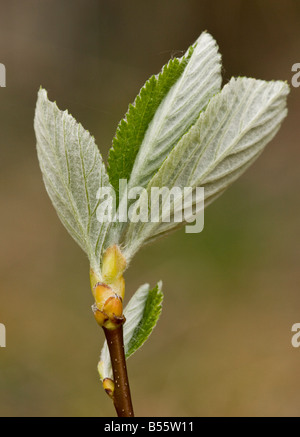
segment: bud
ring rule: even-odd
[[[96,305],[93,305],[92,308],[94,315],[95,318],[97,322],[100,326],[104,326],[105,322],[107,322],[109,319],[107,315],[102,311],[98,309]]]
[[[105,252],[103,256],[102,265],[101,272],[102,270],[102,278],[104,282],[109,284],[114,282],[121,276],[124,271],[126,267],[126,262],[125,258],[117,245],[113,245],[108,248]]]
[[[113,380],[109,378],[105,378],[103,381],[103,387],[106,393],[112,398],[114,393],[114,382]]]
[[[94,296],[96,305],[99,310],[103,310],[104,308],[105,303],[110,297],[114,295],[114,293],[111,287],[103,283],[99,282],[94,286],[93,291]]]
[[[90,271],[90,282],[95,300],[95,304],[93,308],[94,315],[96,320],[99,325],[108,329],[114,329],[124,323],[125,319],[123,315],[123,306],[122,302],[125,292],[125,282],[122,274],[126,266],[126,261],[118,246],[116,245],[112,245],[106,250],[103,256],[101,271],[102,273],[101,281],[100,279],[91,268]]]
[[[124,299],[125,291],[125,281],[123,276],[120,276],[120,277],[110,284],[110,286],[115,293],[119,295],[122,299],[122,300]]]
[[[115,293],[110,286],[102,283],[97,283],[93,289],[93,293],[95,298],[95,303],[92,308],[94,313],[95,319],[99,325],[108,329],[114,329],[124,323],[125,319],[123,312],[122,297]]]
[[[121,317],[123,313],[123,309],[122,300],[118,295],[114,294],[113,296],[109,297],[106,301],[104,305],[103,311],[107,314],[110,319],[119,318]]]
[[[98,276],[96,274],[93,269],[90,268],[90,283],[92,291],[93,289],[98,282],[101,282],[101,278]]]

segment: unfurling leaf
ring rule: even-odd
[[[146,83],[135,100],[134,104],[130,106],[125,118],[120,123],[110,151],[108,161],[109,165],[108,170],[110,181],[117,193],[117,201],[122,201],[122,193],[119,193],[119,180],[124,179],[128,181],[128,189],[136,187],[146,187],[172,149],[195,121],[207,105],[209,101],[220,89],[222,80],[221,75],[221,57],[219,53],[217,44],[210,34],[203,32],[182,58],[170,60],[159,75],[151,77]],[[107,238],[107,245],[121,242],[128,223],[122,223],[118,222],[111,226]],[[129,200],[127,209],[131,206]]]
[[[93,270],[100,276],[100,261],[102,250],[102,245],[109,225],[108,221],[101,223],[97,220],[96,213],[102,188],[106,187],[109,191],[111,188],[102,158],[92,136],[66,111],[59,110],[56,103],[50,102],[44,89],[39,90],[34,122],[37,141],[38,157],[46,188],[59,217],[71,235],[88,255]]]
[[[286,104],[286,98],[289,91],[288,85],[282,81],[269,82],[247,78],[232,78],[219,94],[213,97],[205,110],[192,127],[181,139],[173,149],[158,171],[150,181],[147,188],[149,196],[145,198],[141,197],[139,202],[147,202],[150,197],[150,190],[154,187],[204,187],[206,206],[210,203],[244,172],[259,155],[270,140],[274,137],[287,113]],[[126,248],[125,255],[129,260],[140,246],[179,225],[175,222],[165,223],[160,222],[155,223],[149,222],[129,223],[124,242]]]
[[[124,119],[119,123],[116,134],[113,140],[112,146],[109,152],[108,163],[108,173],[110,181],[116,192],[119,193],[119,180],[124,179],[129,180],[135,160],[146,131],[157,109],[168,92],[181,75],[192,53],[192,47],[187,55],[179,59],[177,58],[171,59],[163,68],[160,74],[152,76],[145,84],[140,91],[133,104],[129,105],[128,111]]]
[[[162,309],[163,294],[161,289],[162,285],[161,280],[153,289],[149,291],[147,299],[145,305],[143,315],[139,323],[132,332],[132,334],[129,341],[127,341],[125,349],[126,354],[126,358],[128,358],[138,349],[143,345],[150,335],[156,324],[161,313]],[[129,309],[127,306],[127,314],[129,318]],[[134,314],[132,314],[131,319],[134,320]]]
[[[108,158],[108,172],[110,180],[117,194],[119,190],[119,179],[125,179],[129,181],[129,186],[147,186],[148,181],[159,167],[174,145],[193,123],[213,95],[220,90],[221,82],[221,59],[215,40],[205,31],[181,59],[173,58],[163,68],[160,74],[149,79],[141,90],[134,103],[130,106],[125,118],[119,124]]]
[[[220,90],[221,82],[221,57],[218,51],[218,47],[214,39],[208,33],[203,32],[193,46],[193,50],[191,56],[189,56],[190,50],[186,53],[187,60],[185,68],[181,75],[162,101],[149,125],[139,149],[130,177],[129,184],[129,188],[136,186],[146,187],[149,181],[160,167],[164,160],[182,136],[197,119],[200,113],[207,105],[210,98]]]

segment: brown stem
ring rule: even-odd
[[[107,342],[110,354],[113,372],[114,382],[115,385],[113,397],[114,404],[118,417],[134,417],[133,407],[132,404],[125,357],[123,339],[123,327],[122,325],[115,329],[111,329],[103,328]]]

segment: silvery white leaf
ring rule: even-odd
[[[71,235],[88,255],[92,268],[100,277],[100,259],[102,246],[109,224],[108,222],[99,223],[96,216],[97,207],[99,203],[97,196],[101,196],[101,192],[104,188],[111,189],[104,165],[101,156],[92,136],[66,111],[59,110],[56,103],[50,102],[44,89],[39,90],[34,122],[37,141],[37,148],[39,161],[47,191],[61,220]]]
[[[169,155],[157,173],[150,182],[147,189],[149,198],[152,187],[204,187],[206,205],[223,192],[232,182],[238,178],[259,155],[270,140],[274,137],[287,113],[286,104],[286,98],[290,88],[286,83],[279,81],[269,82],[247,78],[232,78],[219,94],[212,98],[206,110],[200,114],[199,118],[195,124],[181,139]],[[125,256],[130,260],[140,246],[174,227],[178,227],[178,223],[139,223],[130,223],[124,240]]]
[[[180,138],[196,120],[200,113],[206,106],[212,96],[220,90],[221,82],[221,57],[218,51],[217,44],[210,34],[203,32],[195,43],[193,52],[183,73],[176,83],[174,84],[160,105],[149,125],[134,164],[129,183],[129,188],[136,186],[146,187],[151,178],[158,169],[166,157]]]

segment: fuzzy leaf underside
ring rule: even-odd
[[[206,110],[200,114],[199,118],[195,124],[182,138],[166,159],[159,170],[150,182],[147,189],[149,198],[152,187],[204,187],[206,205],[216,198],[244,172],[259,155],[270,140],[274,137],[287,113],[286,104],[286,98],[289,91],[288,85],[282,81],[269,82],[247,78],[232,78],[219,94],[212,98]],[[178,227],[178,223],[153,223],[149,222],[145,223],[129,223],[124,242],[126,248],[125,255],[129,260],[142,245],[169,231],[174,227]]]
[[[149,125],[141,144],[133,166],[129,182],[129,188],[139,186],[145,188],[150,180],[160,167],[162,163],[180,139],[197,119],[200,113],[207,105],[210,99],[215,94],[220,90],[221,84],[221,57],[218,51],[218,47],[215,41],[209,33],[203,32],[193,46],[193,50],[190,57],[188,51],[186,56],[188,60],[182,74],[169,91],[157,109],[154,116]]]
[[[125,355],[127,360],[137,349],[139,349],[149,337],[157,322],[161,312],[163,296],[161,289],[161,282],[159,282],[151,291],[149,285],[145,284],[138,289],[132,297],[124,310],[124,314],[126,318],[123,330]],[[108,378],[112,378],[112,370],[109,352],[106,340],[101,352],[98,368],[101,380]]]
[[[39,161],[46,189],[59,217],[70,234],[87,254],[94,271],[100,275],[99,269],[102,246],[109,223],[99,223],[96,216],[96,212],[98,204],[97,193],[103,187],[111,188],[102,158],[92,136],[66,111],[60,111],[55,102],[50,102],[47,97],[47,92],[43,89],[39,90],[34,122],[37,143],[37,149]]]
[[[166,64],[158,75],[153,75],[145,84],[140,91],[133,104],[129,105],[128,111],[125,117],[119,124],[108,157],[108,173],[110,181],[116,192],[118,202],[119,184],[119,179],[124,179],[129,180],[134,163],[136,157],[148,126],[161,102],[171,88],[183,72],[186,65],[192,53],[192,47],[186,55],[180,59],[176,58],[172,59]]]

